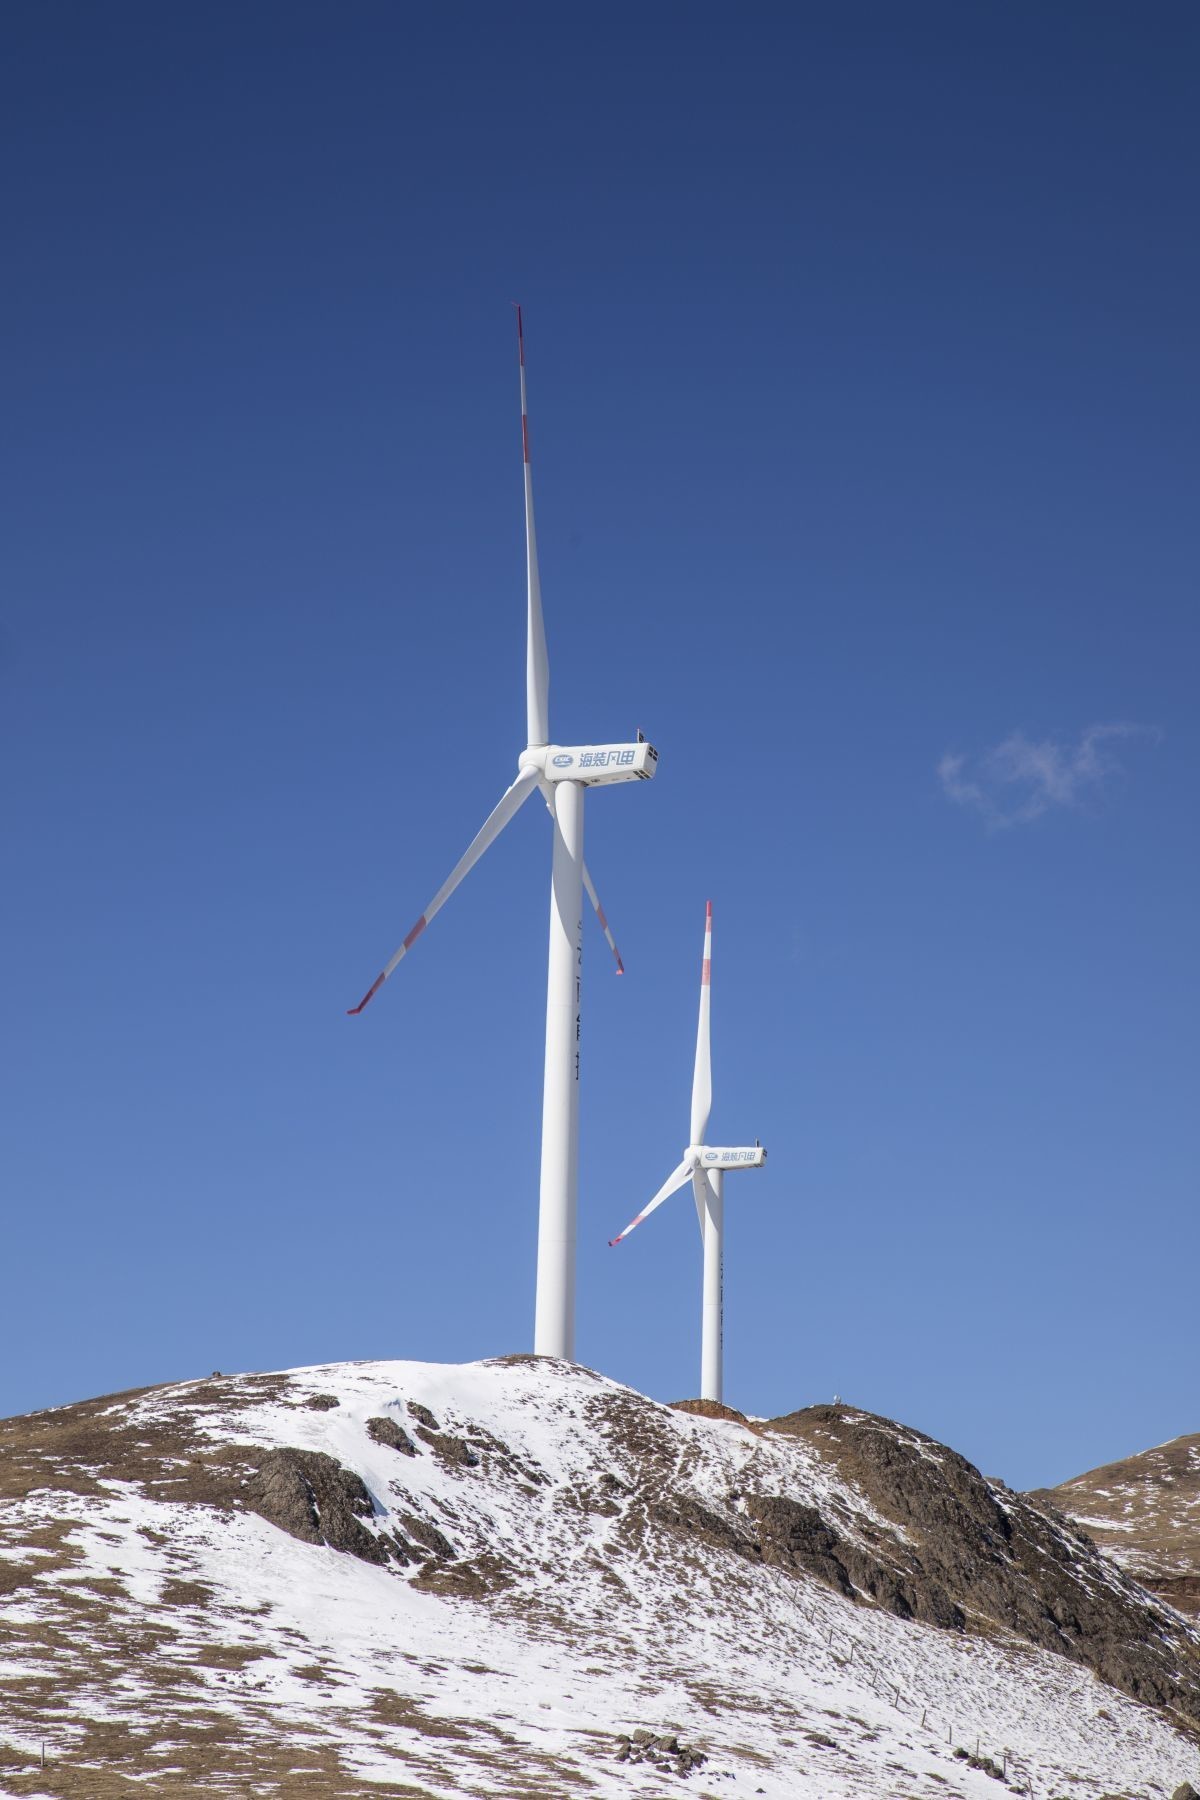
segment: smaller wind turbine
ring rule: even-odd
[[[723,1317],[723,1174],[728,1169],[756,1168],[764,1165],[767,1152],[757,1141],[754,1147],[711,1147],[704,1144],[712,1102],[710,1025],[712,901],[707,903],[690,1127],[691,1140],[682,1160],[649,1203],[609,1245],[617,1245],[674,1193],[691,1181],[704,1248],[701,1397],[719,1402],[722,1398]]]

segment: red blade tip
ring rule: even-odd
[[[354,1016],[361,1013],[383,983],[384,977],[382,972],[355,1008],[347,1009],[347,1016]]]

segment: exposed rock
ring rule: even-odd
[[[854,1588],[844,1562],[836,1554],[840,1541],[837,1533],[825,1523],[815,1508],[778,1496],[752,1496],[746,1498],[747,1513],[757,1526],[760,1556],[765,1563],[795,1571],[803,1570],[817,1576],[844,1594],[850,1594]]]
[[[361,1478],[324,1453],[287,1447],[265,1452],[246,1490],[246,1506],[297,1539],[347,1552],[366,1562],[381,1564],[389,1560],[387,1543],[360,1522],[374,1514],[371,1498]]]
[[[853,1482],[875,1509],[900,1529],[881,1538],[873,1573],[839,1542],[830,1547],[813,1538],[810,1556],[832,1556],[843,1564],[855,1586],[896,1611],[932,1623],[986,1630],[1004,1629],[1085,1666],[1129,1696],[1200,1720],[1200,1664],[1191,1650],[1182,1658],[1157,1630],[1134,1592],[1119,1589],[1090,1539],[1069,1522],[984,1477],[964,1458],[920,1433],[842,1406],[818,1406],[769,1422],[768,1431],[807,1438]]]
[[[867,1552],[829,1525],[815,1508],[779,1495],[739,1495],[744,1504],[744,1517],[723,1516],[685,1495],[654,1503],[649,1514],[655,1523],[751,1561],[773,1566],[793,1574],[810,1573],[847,1597],[857,1591],[900,1616],[957,1630],[964,1628],[964,1616],[936,1579],[913,1580]]]
[[[911,1579],[889,1562],[881,1560],[832,1528],[817,1510],[779,1496],[749,1496],[746,1503],[747,1513],[757,1524],[763,1560],[770,1565],[815,1575],[845,1595],[857,1590],[898,1616],[959,1631],[965,1624],[963,1610],[954,1604],[939,1581],[926,1574],[925,1579]]]
[[[1184,1781],[1172,1793],[1171,1800],[1200,1800],[1200,1795],[1189,1781]]]
[[[618,1734],[614,1760],[636,1764],[645,1763],[663,1773],[686,1777],[702,1767],[708,1757],[694,1746],[682,1745],[675,1734],[656,1734],[642,1727],[631,1734]]]
[[[374,1441],[394,1449],[407,1456],[414,1456],[418,1454],[416,1447],[409,1435],[390,1417],[377,1416],[366,1419],[366,1427],[369,1437]]]
[[[650,1504],[649,1515],[652,1522],[669,1530],[695,1539],[709,1547],[726,1550],[752,1561],[762,1561],[761,1548],[756,1538],[738,1522],[725,1518],[684,1492]]]
[[[417,1435],[434,1453],[444,1465],[451,1468],[476,1467],[479,1462],[479,1457],[465,1440],[453,1435],[442,1433],[418,1424]]]
[[[396,1514],[408,1535],[434,1557],[446,1560],[453,1560],[458,1554],[449,1539],[433,1523],[410,1512],[398,1510]]]
[[[408,1401],[408,1410],[411,1415],[419,1424],[434,1432],[440,1431],[440,1426],[432,1411],[421,1403]]]
[[[339,1397],[329,1394],[320,1393],[311,1395],[303,1402],[306,1409],[316,1411],[327,1411],[340,1407]]]

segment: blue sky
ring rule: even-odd
[[[47,5],[8,9],[0,74],[5,161],[0,696],[5,819],[2,1187],[8,1272],[0,1324],[0,1411],[175,1377],[355,1357],[471,1358],[530,1345],[549,866],[548,822],[528,806],[362,1019],[344,1017],[511,779],[524,734],[523,549],[513,299],[524,302],[553,731],[562,742],[653,737],[660,776],[589,801],[586,850],[629,968],[616,982],[594,925],[585,938],[579,1357],[664,1399],[697,1389],[700,1242],[684,1195],[615,1252],[605,1244],[674,1166],[686,1135],[704,899],[715,901],[713,1137],[767,1143],[768,1170],[728,1182],[727,1397],[765,1414],[840,1395],[933,1432],[1018,1486],[1052,1480],[1200,1425],[1195,1402],[1197,891],[1197,15],[1191,6],[938,6],[565,8]]]

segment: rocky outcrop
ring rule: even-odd
[[[471,1468],[478,1465],[479,1457],[466,1440],[452,1434],[436,1431],[419,1424],[416,1430],[417,1437],[430,1448],[439,1461],[451,1468]]]
[[[257,1473],[250,1479],[245,1489],[247,1507],[300,1541],[324,1545],[378,1565],[389,1561],[388,1544],[377,1534],[366,1529],[362,1521],[373,1517],[374,1509],[369,1492],[360,1477],[323,1452],[281,1448],[263,1453]]]
[[[366,1422],[366,1429],[371,1439],[408,1456],[417,1456],[417,1449],[409,1435],[393,1419],[386,1417],[370,1417]]]
[[[873,1551],[857,1558],[806,1522],[800,1532],[800,1565],[820,1574],[823,1562],[844,1567],[856,1589],[903,1615],[959,1629],[1008,1633],[1088,1667],[1108,1683],[1137,1699],[1200,1721],[1200,1665],[1165,1611],[1118,1579],[1087,1534],[1058,1514],[985,1478],[966,1459],[930,1438],[884,1419],[840,1406],[816,1406],[769,1422],[766,1431],[807,1439],[889,1524],[882,1532],[865,1516],[854,1535],[874,1541]]]
[[[646,1764],[662,1773],[685,1777],[699,1771],[709,1758],[696,1747],[681,1743],[677,1735],[670,1733],[656,1733],[643,1728],[629,1734],[618,1734],[615,1761],[632,1764]]]
[[[408,1511],[397,1509],[396,1516],[402,1531],[420,1547],[425,1556],[444,1561],[453,1560],[456,1556],[455,1548],[443,1532],[428,1520]],[[419,1553],[414,1552],[414,1560],[420,1560]],[[405,1550],[412,1550],[412,1545],[404,1545]]]
[[[907,1575],[857,1542],[838,1533],[815,1508],[777,1496],[749,1496],[746,1501],[747,1514],[755,1521],[765,1563],[791,1571],[813,1574],[843,1593],[864,1595],[899,1616],[949,1629],[963,1630],[966,1617],[938,1579],[925,1571],[923,1580]]]
[[[1121,1576],[1083,1531],[1044,1506],[987,1479],[962,1456],[913,1429],[842,1405],[816,1406],[766,1421],[747,1422],[749,1437],[766,1447],[800,1439],[838,1479],[819,1504],[804,1476],[795,1492],[779,1476],[788,1466],[750,1452],[742,1483],[721,1503],[691,1490],[660,1412],[625,1394],[596,1407],[607,1440],[639,1474],[647,1525],[681,1542],[701,1561],[713,1552],[794,1575],[814,1576],[845,1597],[877,1605],[898,1617],[950,1631],[1019,1641],[1065,1656],[1129,1696],[1200,1728],[1200,1650],[1181,1620]]]

